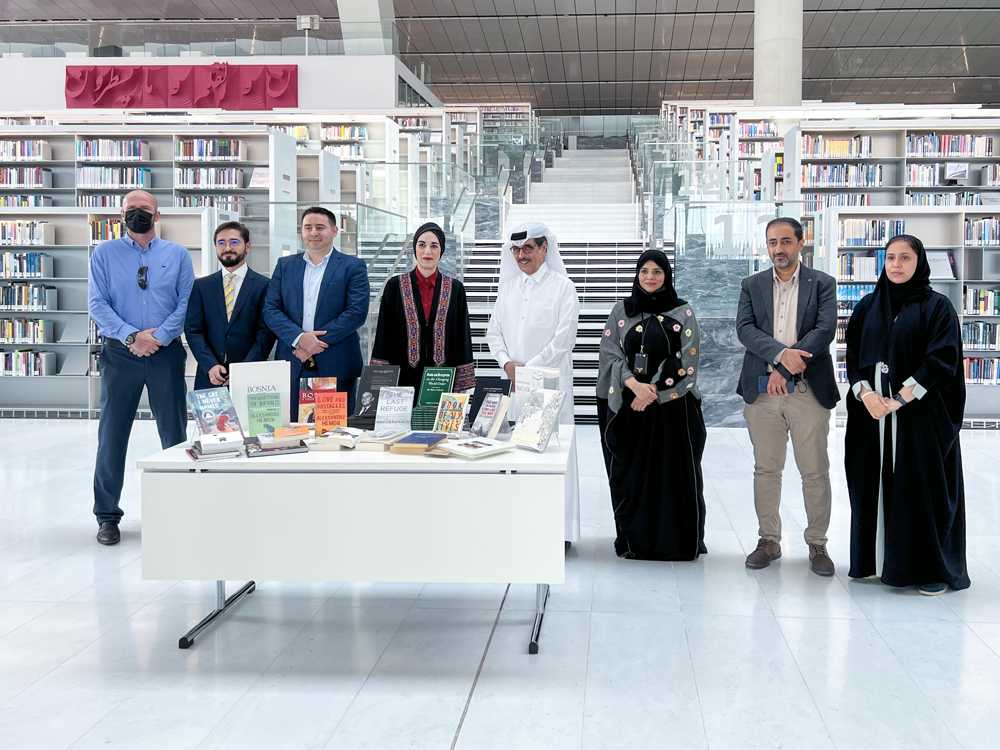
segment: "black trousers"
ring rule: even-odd
[[[186,384],[184,377],[186,354],[180,339],[176,339],[149,357],[136,357],[127,348],[106,344],[101,349],[101,410],[98,437],[98,447],[94,481],[94,513],[99,524],[108,521],[118,521],[123,515],[119,503],[123,484],[126,456],[130,434],[143,389],[147,388],[149,404],[156,421],[162,448],[167,448],[185,441],[187,421]]]

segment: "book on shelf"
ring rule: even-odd
[[[19,188],[52,189],[52,170],[45,167],[5,167],[0,169],[0,189]]]
[[[871,219],[840,219],[838,226],[838,245],[842,247],[877,247],[884,246],[889,239],[905,232],[905,220]]]
[[[199,438],[218,438],[218,440],[209,440],[207,444],[224,443],[238,443],[241,447],[243,443],[243,431],[235,407],[228,389],[224,387],[191,391],[188,394],[188,401],[192,411]],[[208,451],[198,448],[203,453]]]
[[[89,224],[90,236],[90,244],[95,245],[101,242],[114,239],[119,239],[125,236],[126,230],[124,222],[120,219],[99,219],[97,220],[90,220]]]
[[[778,128],[777,123],[768,121],[750,122],[740,120],[739,125],[739,136],[744,138],[749,137],[773,137],[778,138]]]
[[[967,286],[964,291],[964,300],[963,307],[965,315],[1000,315],[1000,281],[997,281],[998,286],[993,288],[979,288]]]
[[[18,349],[11,352],[0,350],[3,358],[3,375],[20,377],[27,376],[49,376],[57,374],[57,361],[55,352],[43,351],[37,351],[30,349]]]
[[[842,282],[876,282],[884,265],[885,251],[881,248],[873,255],[858,253],[841,253],[838,258],[837,281]]]
[[[81,139],[76,142],[76,153],[78,161],[150,161],[149,145],[148,141],[141,139],[131,139],[123,140],[100,138],[94,139]]]
[[[503,442],[480,436],[467,438],[456,442],[448,442],[442,445],[441,449],[446,451],[453,455],[466,459],[474,460],[515,450],[517,446],[507,442]]]
[[[0,276],[8,278],[26,279],[31,278],[50,278],[55,276],[53,257],[47,253],[31,252],[5,252],[0,255]]]
[[[840,314],[852,312],[855,304],[868,294],[874,292],[875,284],[861,284],[838,285],[837,289],[838,311]],[[845,302],[845,307],[841,308],[841,302]]]
[[[1000,385],[1000,378],[998,378],[998,362],[1000,362],[1000,358],[967,358],[965,360],[966,383],[970,385]]]
[[[872,158],[872,136],[832,137],[803,133],[801,140],[801,157],[806,158],[837,158],[841,157],[856,158]]]
[[[364,159],[364,148],[359,144],[352,144],[348,143],[346,144],[328,145],[324,146],[324,150],[335,155],[345,159]]]
[[[302,423],[310,423],[314,422],[315,395],[316,391],[325,390],[337,391],[337,377],[301,377],[299,383],[299,404],[297,422]]]
[[[307,125],[273,125],[269,127],[273,130],[284,133],[293,137],[298,141],[309,140],[309,129]]]
[[[962,323],[962,336],[963,346],[966,350],[987,351],[1000,351],[1000,337],[998,337],[998,331],[1000,324],[994,322],[978,321]]]
[[[315,394],[314,428],[315,436],[319,437],[334,429],[347,427],[348,393],[334,390],[317,390]]]
[[[905,197],[905,205],[932,206],[973,206],[984,205],[984,196],[980,193],[969,191],[960,191],[944,193],[922,192],[915,192],[908,190]]]
[[[229,366],[230,382],[230,392],[241,424],[247,437],[254,437],[260,432],[272,431],[262,429],[262,422],[275,427],[287,426],[289,422],[290,398],[291,385],[290,380],[290,363],[284,359],[272,361],[232,363]],[[254,423],[251,419],[249,398],[251,395],[266,396],[266,398],[254,400],[256,419]],[[274,402],[278,403],[278,413],[275,417]]]
[[[985,186],[1000,186],[1000,164],[992,164],[981,168],[981,184]]]
[[[883,166],[879,164],[804,164],[801,168],[802,186],[816,188],[841,187],[853,188],[878,187],[883,186]]]
[[[993,156],[993,138],[987,135],[969,134],[942,134],[931,133],[922,135],[912,134],[906,134],[906,156],[914,158],[953,157],[980,158]]]
[[[37,344],[54,343],[54,324],[52,320],[46,319],[20,318],[0,318],[0,344]]]
[[[439,402],[433,428],[433,432],[442,432],[452,437],[460,437],[465,421],[466,413],[469,403],[469,395],[464,393],[442,393],[439,398]]]
[[[837,320],[835,340],[837,345],[846,345],[846,333],[848,321],[843,319]]]
[[[93,319],[88,319],[88,334],[87,343],[92,344],[100,344],[102,343],[98,326]]]
[[[180,189],[216,189],[221,188],[242,189],[244,185],[244,172],[243,168],[225,167],[201,167],[197,168],[183,167],[175,167],[174,172],[175,188]]]
[[[470,430],[470,436],[475,437],[486,437],[492,439],[496,437],[507,422],[506,417],[510,402],[510,397],[501,393],[489,393],[483,400],[478,414]]]
[[[412,386],[396,387],[383,386],[379,391],[376,415],[374,427],[376,431],[391,430],[403,431],[410,429],[414,390]]]
[[[246,161],[246,142],[236,139],[199,139],[179,139],[175,141],[175,147],[174,156],[176,161]]]
[[[322,128],[321,134],[322,140],[367,140],[368,134],[366,126],[352,125],[327,125]]]
[[[470,423],[475,422],[478,416],[481,407],[487,395],[493,393],[510,396],[510,389],[512,384],[510,380],[497,377],[477,377],[475,389],[470,402],[469,415],[469,419]]]
[[[0,195],[0,208],[14,208],[45,207],[52,206],[52,198],[49,196],[45,196],[37,194],[27,194],[23,195]]]
[[[87,373],[89,377],[100,377],[100,351],[95,352],[90,352],[89,364]]]
[[[0,140],[0,161],[47,161],[52,159],[51,152],[51,144],[46,140]]]
[[[439,432],[427,432],[421,431],[411,433],[395,441],[390,445],[389,452],[394,454],[409,455],[422,455],[428,450],[447,440],[447,435]]]
[[[76,173],[77,187],[83,188],[151,189],[152,172],[149,168],[137,167],[83,166],[77,168]]]
[[[951,252],[938,250],[928,250],[926,253],[927,260],[930,267],[930,280],[954,280],[957,278],[954,258]]]
[[[975,218],[971,217],[965,217],[965,246],[1000,246],[1000,218],[994,217]]]
[[[27,245],[55,245],[55,228],[52,223],[42,220],[2,220],[0,224],[0,245],[16,246]]]
[[[0,310],[13,311],[51,311],[58,310],[58,287],[20,282],[8,282],[0,284]]]
[[[529,392],[523,400],[510,442],[518,447],[537,452],[544,452],[553,432],[558,430],[559,415],[566,393],[560,390],[537,388]]]

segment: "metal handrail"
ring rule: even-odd
[[[395,238],[399,235],[396,233],[386,233],[383,239],[376,249],[375,253],[369,262],[366,262],[366,272],[370,272],[375,263],[378,259],[383,249],[389,240],[391,238]]]

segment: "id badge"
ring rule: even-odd
[[[639,375],[646,374],[648,366],[648,355],[641,353],[635,355],[634,362],[634,372]]]

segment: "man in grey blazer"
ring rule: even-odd
[[[744,413],[754,450],[754,501],[759,523],[759,545],[745,560],[748,568],[764,568],[780,556],[781,522],[779,514],[782,478],[789,434],[800,474],[808,524],[804,533],[814,574],[832,576],[835,567],[826,550],[832,496],[827,445],[831,410],[840,398],[829,348],[837,332],[836,279],[799,263],[799,255],[804,244],[801,223],[791,218],[772,219],[766,228],[767,249],[774,267],[743,279],[737,318],[737,333],[746,350],[737,392],[745,399]]]

